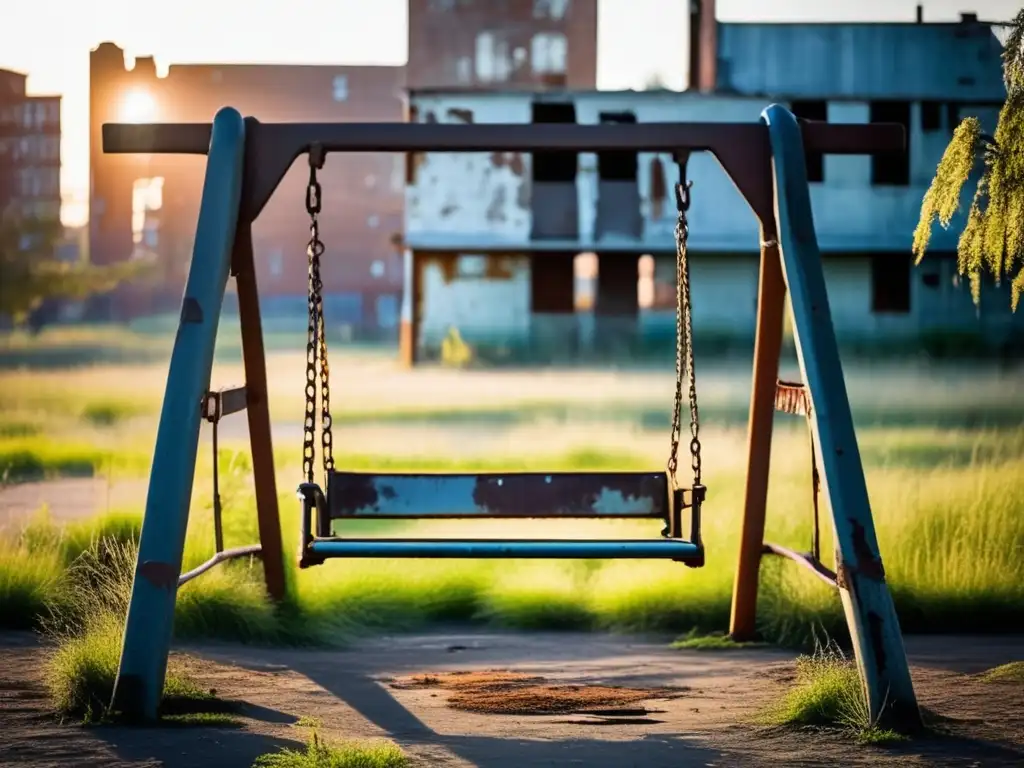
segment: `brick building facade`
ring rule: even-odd
[[[489,89],[595,87],[597,0],[409,0],[408,66],[171,65],[165,77],[157,77],[153,58],[138,58],[132,71],[125,67],[123,51],[111,42],[100,45],[90,56],[90,251],[96,263],[110,263],[150,253],[160,264],[159,277],[144,290],[138,285],[101,311],[114,317],[177,306],[186,276],[201,192],[204,157],[107,155],[102,152],[101,124],[124,121],[132,99],[148,99],[153,114],[133,116],[143,122],[209,121],[219,107],[229,104],[263,121],[403,121],[406,87],[461,85]],[[330,155],[321,177],[323,188],[322,237],[327,246],[323,279],[328,302],[345,304],[331,315],[364,326],[397,328],[398,298],[402,289],[402,216],[404,196],[404,157],[370,153]],[[307,168],[297,161],[254,226],[254,247],[260,291],[270,305],[304,307],[308,222],[303,205]]]
[[[26,75],[6,70],[0,70],[0,212],[43,218],[57,218],[60,214],[60,96],[30,96],[26,94]]]

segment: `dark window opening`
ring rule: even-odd
[[[549,152],[535,152],[532,156],[532,180],[539,182],[570,182],[575,181],[577,170],[577,152],[551,151]],[[572,103],[533,103],[532,108],[532,123],[567,123],[571,124],[576,122],[575,108]]]
[[[823,100],[808,100],[806,101],[794,101],[791,105],[791,111],[796,117],[813,121],[827,122],[827,102]],[[805,159],[808,182],[824,182],[824,157],[823,153],[808,151],[805,147]]]
[[[909,313],[911,302],[911,259],[909,254],[893,253],[883,253],[872,256],[871,267],[871,289],[872,297],[871,311],[877,313]]]
[[[946,105],[946,116],[948,129],[950,133],[956,128],[960,120],[960,105],[954,102],[948,102]]]
[[[637,180],[638,160],[638,153],[634,151],[608,151],[597,153],[598,172],[599,180],[608,181],[633,181]],[[621,113],[600,113],[600,123],[633,124],[637,122],[634,114],[629,112]]]
[[[942,129],[942,102],[934,101],[923,101],[921,104],[921,129],[925,132],[934,132]]]
[[[910,178],[910,103],[906,101],[879,101],[870,103],[870,123],[898,123],[904,127],[906,144],[904,152],[879,153],[872,156],[872,184],[888,186],[908,186]]]
[[[933,288],[938,288],[940,283],[940,277],[938,273],[926,273],[922,275],[922,282],[926,287]]]

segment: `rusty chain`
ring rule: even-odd
[[[676,184],[677,220],[675,231],[676,253],[676,364],[675,395],[672,420],[670,453],[667,466],[671,481],[675,487],[678,464],[678,451],[681,440],[684,379],[687,388],[690,414],[690,441],[691,465],[694,475],[694,486],[701,486],[701,446],[699,438],[699,417],[695,381],[689,261],[688,256],[688,227],[687,214],[690,204],[690,189],[692,182]],[[685,164],[680,163],[681,179],[685,171]]]
[[[303,467],[307,482],[314,483],[315,436],[316,426],[316,386],[319,377],[321,404],[323,466],[325,475],[333,469],[332,419],[330,413],[328,355],[323,312],[322,281],[320,271],[320,259],[326,248],[319,235],[319,216],[322,204],[322,189],[317,177],[317,170],[323,167],[324,155],[321,147],[314,145],[309,152],[310,175],[306,193],[306,210],[310,217],[310,239],[307,247],[308,267],[308,319],[306,361],[305,407],[303,454]]]

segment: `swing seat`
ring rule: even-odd
[[[695,567],[703,566],[704,552],[700,537],[700,510],[705,494],[704,486],[675,490],[666,472],[496,473],[471,474],[377,473],[330,471],[326,495],[316,483],[302,483],[297,492],[302,505],[302,547],[300,568],[320,564],[329,557],[494,558],[579,558],[670,559]],[[550,539],[363,539],[334,536],[333,527],[335,520],[368,519],[662,519],[665,523],[661,539],[614,540]],[[690,540],[682,539],[682,510],[691,509]]]

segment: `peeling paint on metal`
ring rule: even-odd
[[[851,517],[848,521],[851,527],[851,536],[856,562],[856,569],[859,574],[877,581],[885,581],[885,573],[881,559],[876,550],[868,543],[865,528],[859,521]]]
[[[170,590],[177,585],[179,574],[179,570],[169,563],[154,561],[148,561],[141,563],[138,567],[138,571],[139,575],[154,586],[160,589]]]
[[[357,473],[334,473],[331,478],[331,514],[333,518],[364,516],[383,518],[420,517],[620,517],[663,518],[668,512],[668,480],[664,473],[543,473],[461,475],[372,475]]]

